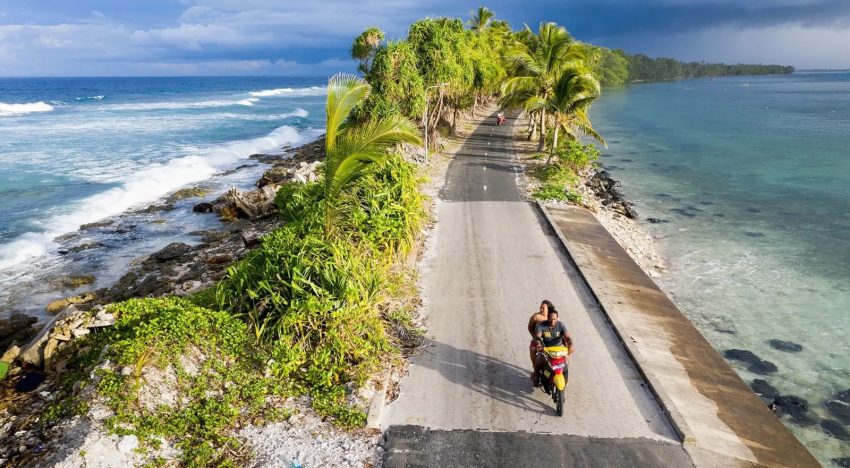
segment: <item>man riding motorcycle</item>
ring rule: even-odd
[[[537,343],[537,351],[542,351],[543,347],[564,346],[568,346],[568,357],[574,353],[575,349],[572,338],[565,325],[558,320],[558,312],[553,308],[548,308],[548,320],[538,324],[535,330],[534,338]],[[534,365],[534,386],[540,386],[539,376],[539,372],[542,366],[545,365],[545,358],[542,353],[538,353]]]

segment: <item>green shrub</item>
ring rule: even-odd
[[[242,453],[241,444],[229,434],[241,424],[269,410],[267,396],[281,393],[280,387],[274,380],[264,377],[266,353],[262,347],[256,346],[245,324],[229,313],[202,308],[185,299],[171,297],[158,299],[133,299],[107,307],[116,317],[115,326],[76,341],[65,353],[70,371],[63,383],[64,398],[47,413],[79,414],[79,399],[73,395],[76,382],[83,381],[94,371],[96,392],[115,415],[106,420],[107,428],[120,435],[135,434],[143,445],[158,446],[162,437],[169,440],[182,450],[182,462],[188,466],[231,465],[245,461],[234,455]],[[175,380],[150,385],[159,385],[174,393],[174,401],[153,406],[143,404],[145,393],[155,389],[142,386],[153,372]],[[185,365],[194,366],[190,371]]]
[[[257,342],[268,343],[273,361],[271,371],[276,378],[290,382],[294,390],[310,394],[318,411],[335,417],[341,425],[356,425],[365,421],[362,411],[345,405],[345,385],[351,382],[361,386],[394,349],[385,316],[394,316],[394,324],[405,323],[394,313],[387,313],[390,296],[386,292],[398,288],[392,284],[402,278],[392,272],[392,260],[406,252],[417,234],[425,216],[424,199],[418,187],[417,167],[395,154],[355,183],[344,202],[348,214],[343,236],[324,237],[320,218],[322,199],[321,184],[287,184],[277,193],[276,202],[286,224],[264,236],[262,246],[231,267],[215,289],[215,305],[245,319]]]

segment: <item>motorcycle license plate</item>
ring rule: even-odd
[[[556,364],[552,366],[553,370],[558,370],[563,369],[567,366],[566,365],[565,363],[559,363],[561,364]]]

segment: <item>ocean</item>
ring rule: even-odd
[[[835,458],[850,457],[850,443],[840,429],[850,432],[848,413],[841,421],[841,403],[835,401],[839,392],[850,389],[850,72],[799,72],[791,75],[687,80],[637,84],[606,90],[591,112],[595,126],[610,143],[600,162],[622,185],[623,194],[634,203],[644,228],[653,236],[670,269],[657,281],[718,350],[746,349],[777,366],[778,371],[763,376],[749,371],[746,363],[730,362],[747,383],[763,378],[784,395],[796,395],[808,401],[809,421],[782,417],[792,431],[827,466]],[[802,352],[782,351],[770,344],[771,339],[801,344]]]
[[[281,153],[283,147],[308,143],[324,132],[325,78],[216,78],[26,78],[0,79],[0,316],[19,311],[44,318],[46,302],[90,289],[110,286],[136,256],[148,254],[173,241],[200,242],[187,233],[217,226],[216,216],[192,214],[190,207],[200,199],[177,201],[173,210],[145,212],[144,208],[162,203],[167,195],[183,187],[197,185],[211,190],[212,197],[232,186],[248,189],[265,167],[247,158],[254,153]],[[57,288],[55,279],[69,273],[95,273],[96,284],[76,289]],[[82,231],[80,237],[63,243],[63,235],[76,231],[81,225],[104,220],[113,221],[110,227]]]

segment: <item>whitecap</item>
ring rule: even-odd
[[[105,95],[98,95],[96,96],[80,97],[76,97],[75,100],[78,101],[97,101],[105,99]]]
[[[322,86],[310,86],[312,87],[300,88],[284,88],[270,89],[250,92],[249,94],[256,97],[269,97],[292,96],[320,96],[326,94],[326,87]]]
[[[119,186],[87,198],[73,205],[68,213],[51,217],[40,223],[43,231],[27,233],[8,243],[0,245],[0,271],[5,277],[13,274],[12,270],[30,263],[35,258],[55,251],[57,247],[53,240],[60,235],[77,230],[82,224],[95,222],[116,215],[134,208],[143,207],[186,185],[199,182],[209,178],[252,154],[275,150],[284,146],[304,143],[307,138],[315,136],[311,131],[300,133],[294,127],[282,126],[263,137],[211,147],[201,148],[184,148],[184,156],[138,169],[119,182]]]
[[[150,110],[174,110],[238,106],[252,106],[260,100],[257,98],[248,98],[239,100],[217,100],[189,102],[159,102],[139,103],[117,104],[103,106],[104,109],[121,111],[130,110],[130,111],[137,110],[141,111]]]
[[[15,116],[41,112],[49,112],[53,110],[53,106],[42,101],[33,103],[15,104],[9,104],[0,102],[0,117]]]

